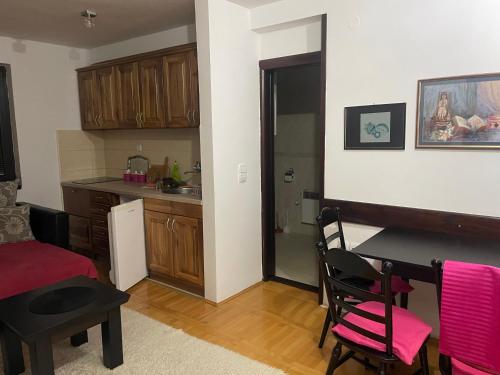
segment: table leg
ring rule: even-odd
[[[39,339],[33,343],[29,345],[30,356],[32,375],[54,375],[54,369],[52,347],[51,337],[45,337]]]
[[[0,327],[0,341],[2,350],[3,362],[4,371],[5,375],[17,375],[23,373],[25,369],[23,357],[21,341],[9,328],[5,327]]]
[[[70,341],[72,346],[77,347],[82,345],[88,342],[88,335],[87,330],[86,330],[71,336]]]
[[[407,309],[408,307],[408,293],[401,293],[400,302],[400,307],[404,309]],[[401,277],[402,280],[406,282],[409,282],[409,279],[404,277]]]
[[[105,367],[112,369],[123,364],[123,355],[122,340],[121,321],[120,308],[118,308],[109,312],[107,321],[101,324],[102,341],[103,349],[103,360]]]

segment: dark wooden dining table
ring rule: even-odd
[[[500,232],[498,241],[493,240],[459,236],[427,231],[392,228],[386,228],[377,234],[353,249],[354,252],[366,258],[384,261],[390,261],[393,265],[393,274],[401,276],[404,280],[416,280],[429,283],[436,283],[431,263],[434,258],[442,261],[451,260],[490,265],[500,268]],[[407,295],[402,295],[401,307],[407,307]]]

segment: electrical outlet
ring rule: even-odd
[[[136,147],[136,151],[138,152],[142,152],[143,150],[143,145],[141,144],[137,144]]]

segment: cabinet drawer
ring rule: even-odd
[[[100,239],[107,240],[109,236],[108,233],[108,229],[104,227],[96,226],[93,225],[92,228],[92,235],[93,239]]]
[[[64,210],[69,214],[78,216],[83,217],[88,217],[89,215],[90,199],[88,190],[69,187],[63,187],[63,192]]]
[[[107,215],[110,210],[110,208],[109,207],[101,206],[95,206],[90,208],[90,217],[94,218],[98,220],[103,220],[107,222]]]
[[[90,201],[92,206],[97,205],[111,207],[118,204],[119,202],[119,198],[114,194],[105,192],[97,191],[90,191]]]
[[[145,198],[144,201],[144,209],[159,212],[200,219],[202,218],[202,207],[201,205],[185,203],[164,200]]]
[[[109,250],[109,243],[107,240],[99,239],[93,239],[92,246],[93,244],[93,251],[100,254],[104,255],[108,255],[110,251]]]
[[[91,221],[93,226],[95,226],[102,227],[107,229],[108,227],[107,217],[105,218],[92,218]]]

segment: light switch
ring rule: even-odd
[[[245,183],[247,180],[247,173],[248,173],[246,164],[242,163],[241,162],[238,166],[238,182],[241,183]]]

